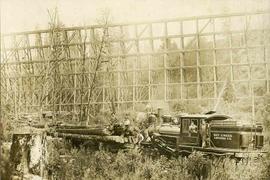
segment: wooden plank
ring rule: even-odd
[[[222,18],[234,16],[256,15],[264,14],[268,14],[270,13],[268,9],[264,11],[249,12],[233,13],[221,14],[211,15],[199,16],[187,17],[177,18],[163,19],[152,21],[142,21],[138,22],[120,23],[116,23],[107,25],[107,27],[125,26],[132,25],[136,25],[154,23],[172,22],[177,21],[185,21],[197,19],[203,19],[218,18]],[[72,31],[80,29],[103,28],[102,27],[104,26],[100,25],[93,25],[89,26],[77,26],[73,27],[59,28],[59,31],[65,30],[66,31]],[[3,36],[17,35],[29,34],[46,33],[50,31],[47,29],[44,30],[40,30],[30,31],[19,32],[9,33],[3,34]]]

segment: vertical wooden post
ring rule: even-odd
[[[72,64],[70,57],[70,53],[68,44],[69,40],[68,42],[68,36],[67,31],[64,30],[63,33],[63,39],[64,47],[66,64],[68,67],[67,66],[68,71],[73,68],[71,68],[71,62]],[[65,75],[62,76],[63,79],[63,76],[66,76],[66,78],[65,78],[67,82],[65,83],[69,84],[70,80],[69,82],[69,78],[71,77],[68,73]],[[69,103],[69,99],[68,101],[65,103]],[[72,108],[73,110],[73,106],[71,106]],[[62,83],[64,83],[63,80]],[[74,118],[73,116],[72,118]]]
[[[180,32],[181,38],[180,42],[181,40],[180,44],[182,52],[181,51],[180,60],[180,75],[181,75],[180,79],[181,77],[180,82],[180,99],[182,100],[184,98],[183,95],[184,77],[184,71],[183,73],[184,69],[183,70],[184,62],[184,43],[183,28],[183,21],[180,21]]]
[[[122,57],[118,57],[117,61],[118,61],[117,65],[118,63],[117,70],[117,89],[116,87],[117,91],[117,102],[116,100],[117,104],[117,109],[120,110],[120,106],[121,100],[120,102],[121,90],[121,86],[120,88],[121,84],[120,81],[121,81],[120,66],[120,62],[119,62],[121,58]]]
[[[233,59],[232,44],[232,35],[230,32],[229,37],[229,41],[230,55],[230,78],[231,82],[234,81],[233,65]]]
[[[267,60],[266,55],[266,43],[264,39],[263,50],[264,54],[263,55],[265,66],[266,72],[265,70],[266,74],[266,77],[265,75],[266,79],[267,86],[266,89],[267,87],[266,92],[268,92],[269,94],[270,90],[270,79],[269,75],[270,73],[269,68],[270,70],[270,64]],[[269,31],[264,31],[263,29],[263,34],[269,33],[267,32]]]
[[[199,24],[198,19],[195,20],[196,24],[196,40],[197,38],[196,47],[197,45],[196,50],[197,48],[196,53],[196,63],[197,69],[196,67],[197,75],[197,83],[196,81],[197,87],[197,99],[201,99],[202,94],[200,86],[201,86],[200,70],[200,41],[199,43],[200,39]]]
[[[155,62],[155,57],[153,54],[150,59],[148,61],[148,95],[149,103],[150,103],[152,99],[151,96],[151,74],[152,64],[154,60]],[[149,31],[150,41],[149,39],[150,43],[149,41],[150,44],[151,52],[154,52],[155,51],[154,47],[153,36],[153,32],[152,25],[153,24],[149,23]]]
[[[234,69],[233,62],[233,58],[232,53],[233,55],[232,48],[233,50],[232,43],[232,34],[231,32],[228,34],[229,38],[229,44],[230,58],[230,79],[231,83],[235,82],[234,81]],[[231,19],[232,18],[228,17],[228,20],[231,26]],[[233,86],[236,84],[232,84],[232,87]]]
[[[141,64],[141,62],[142,55],[141,57],[140,52],[139,41],[139,37],[138,26],[136,25],[134,25],[135,35],[135,40],[136,38],[135,43],[136,51],[137,57],[136,55],[137,59],[137,62],[140,61]],[[151,98],[150,95],[150,83],[148,83],[148,94],[149,96],[148,101],[149,103]],[[150,82],[150,77],[148,73],[148,79],[149,81],[147,82]],[[148,63],[148,67],[149,69],[149,65]],[[141,65],[140,63],[140,67]]]
[[[39,74],[41,76],[40,79],[45,79],[46,77],[46,61],[44,52],[42,36],[41,37],[41,33],[37,33],[39,34],[36,36],[38,36],[37,45],[41,47],[37,49],[39,54],[39,60],[43,60],[44,61],[40,64],[42,64],[40,68],[41,69],[43,69],[39,71],[43,73]],[[42,91],[41,93],[37,95],[37,104],[39,107],[39,111],[40,115],[39,113],[40,120],[42,119],[42,115],[41,114],[43,106],[42,103],[44,94],[44,90],[42,88],[41,90]],[[36,79],[37,84],[39,79],[37,76]]]
[[[18,110],[19,112],[18,107],[20,106],[20,102],[19,104],[17,103],[21,101],[20,100],[20,98],[17,99],[17,97],[20,92],[19,93],[20,89],[19,91],[20,88],[18,83],[18,79],[20,79],[19,75],[18,77],[18,72],[20,72],[20,67],[19,68],[18,70],[18,66],[20,66],[20,63],[19,64],[20,59],[18,58],[20,58],[17,45],[16,36],[17,35],[13,35],[13,44],[15,49],[14,52],[14,56],[17,63],[15,66],[16,66],[16,73],[14,79],[15,83],[14,81],[14,87],[15,85],[14,90],[15,88],[14,92],[15,90],[14,97],[14,107],[15,115],[15,119],[16,119],[20,118],[18,116]]]
[[[7,79],[6,80],[4,76],[3,78],[2,72],[4,75],[5,70],[7,66],[7,65],[3,64],[6,63],[7,59],[7,55],[6,51],[4,38],[1,38],[2,42],[1,46],[3,54],[0,60],[0,81],[3,86],[6,87],[6,91],[7,91],[10,89],[6,86],[8,86]],[[2,87],[0,87],[0,107],[2,107],[3,98],[2,97],[4,91],[2,91]],[[0,123],[2,119],[2,114],[3,116],[1,109],[0,112]],[[7,102],[7,100],[8,92],[5,97],[5,102]],[[1,157],[1,153],[0,151],[0,155]]]
[[[268,63],[266,59],[266,55],[265,50],[266,52],[265,48],[266,48],[264,45],[264,59],[266,71],[266,75],[267,85],[267,91],[269,94],[270,90],[270,76],[269,78],[270,70],[269,72],[270,67],[270,63]]]
[[[132,76],[133,74],[132,79],[132,96],[133,102],[132,109],[134,112],[136,103],[136,98],[135,93],[136,93],[135,89],[136,85],[136,78],[135,63],[137,62],[132,59],[133,60],[132,65]]]
[[[169,45],[170,41],[169,43],[168,33],[167,26],[167,22],[164,22],[164,32],[165,40],[164,38],[165,45],[165,49],[164,47],[165,54],[163,56],[164,76],[164,101],[167,102],[167,63],[168,55]]]
[[[29,104],[26,104],[25,110],[26,112],[26,109],[29,111],[33,110],[31,108],[33,104],[34,100],[34,89],[32,83],[32,78],[34,78],[34,73],[35,75],[34,71],[33,58],[31,51],[29,38],[29,34],[26,34],[25,36],[26,40],[27,54],[27,58],[30,68],[29,66],[29,70],[30,76],[25,78],[28,78],[29,82],[27,83],[30,83],[31,87],[29,87],[29,90],[31,94],[29,98],[30,99]],[[24,92],[26,96],[27,96],[26,92]],[[22,85],[23,87],[23,83],[22,81]],[[26,97],[24,97],[26,98],[28,97]],[[28,109],[27,107],[28,105]]]
[[[214,92],[215,90],[214,95],[215,101],[217,100],[219,92],[218,94],[218,88],[217,85],[218,87],[217,79],[218,81],[217,69],[217,65],[216,50],[216,33],[215,35],[216,31],[215,26],[216,22],[215,24],[215,19],[213,19],[213,59],[214,63],[213,61],[214,65]]]
[[[94,44],[95,42],[95,35],[94,28],[91,28],[90,31],[90,44]],[[91,69],[91,63],[89,66],[89,82],[92,82],[92,78],[94,77],[92,77],[93,73],[90,72],[92,72]],[[86,106],[87,109],[86,111],[87,113],[87,120],[89,124],[90,116],[90,108],[87,104],[87,108]],[[87,99],[89,102],[90,98],[90,93],[91,83],[88,83],[88,95]],[[93,51],[92,47],[93,48],[91,45],[90,49],[91,47],[91,51]]]
[[[105,88],[104,84],[105,80],[105,73],[103,70],[102,75],[103,73],[102,78],[102,83],[103,81],[101,89],[102,91],[102,109],[104,112],[105,108]],[[106,31],[104,35],[103,33],[103,36],[110,36],[109,33],[108,27],[104,27],[105,31]],[[111,54],[110,49],[108,48],[107,51],[108,49],[110,56]],[[109,43],[111,42],[106,42]],[[109,47],[110,45],[107,46]]]
[[[73,74],[74,72],[74,75],[73,86],[74,84],[73,89],[73,119],[74,117],[77,121],[76,117],[77,119],[77,115],[76,102],[76,97],[77,99],[76,95],[77,81],[77,72],[78,74],[77,69],[77,61],[79,61],[75,59],[73,62],[74,64],[74,70]]]
[[[252,113],[251,111],[252,121],[253,123],[254,117],[255,104],[254,100],[255,102],[254,95],[254,85],[251,75],[252,77],[252,72],[251,61],[249,57],[247,56],[247,58],[249,69],[249,91],[250,95],[249,97],[251,101]],[[248,23],[248,16],[246,15],[243,17],[245,18],[244,23],[244,36],[245,48],[247,55],[248,55],[248,51],[249,51],[247,43],[247,35],[248,27],[247,29]]]
[[[20,118],[20,115],[22,111],[22,101],[23,85],[23,75],[22,70],[23,66],[22,68],[22,63],[20,62],[20,58],[22,57],[20,53],[20,51],[18,51],[18,56],[19,58],[17,60],[18,64],[17,64],[19,67],[19,72],[16,73],[18,73],[17,75],[18,81],[19,79],[18,86],[18,90],[17,88],[18,92],[18,118]],[[25,44],[25,41],[24,42]]]
[[[81,29],[77,30],[78,35],[78,39],[77,39],[76,43],[78,43],[77,47],[79,56],[77,60],[74,61],[78,61],[78,70],[79,68],[78,74],[78,78],[80,78],[79,85],[75,88],[79,90],[78,98],[81,99],[77,102],[76,100],[76,106],[80,106],[76,108],[79,110],[78,115],[81,126],[82,124],[82,120],[83,102],[82,102],[84,91],[83,86],[84,88],[84,80],[83,82],[84,75],[85,55],[84,56],[85,52],[84,45],[82,40]]]
[[[121,52],[121,56],[119,56],[119,60],[117,69],[118,77],[118,88],[117,86],[118,91],[118,102],[120,102],[119,100],[120,100],[121,95],[121,91],[123,91],[125,87],[122,87],[120,81],[122,81],[121,77],[122,78],[124,78],[124,73],[121,68],[120,70],[120,66],[121,64],[123,68],[123,60],[127,60],[126,57],[126,52],[127,54],[126,50],[125,41],[121,40],[120,43]],[[124,31],[123,26],[120,26],[121,35],[122,34],[124,34]],[[122,100],[121,103],[123,104],[124,103],[123,101],[125,100]],[[119,106],[118,104],[118,108],[119,110]],[[126,66],[126,61],[125,64]],[[121,75],[122,72],[122,77]]]

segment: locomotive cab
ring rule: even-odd
[[[229,116],[221,115],[203,115],[200,114],[196,115],[180,115],[173,117],[168,115],[164,115],[162,118],[163,120],[163,124],[158,128],[158,132],[161,137],[166,141],[170,141],[172,146],[173,142],[178,144],[176,145],[197,146],[202,147],[204,134],[208,136],[209,136],[210,124],[211,120],[224,120],[228,118],[229,118]],[[177,119],[177,123],[175,123],[175,119]]]
[[[178,116],[180,124],[180,136],[178,140],[178,144],[185,145],[196,146],[200,146],[200,148],[203,144],[203,141],[208,141],[206,146],[210,146],[209,138],[210,136],[210,126],[212,121],[215,120],[221,121],[230,118],[229,116],[216,114],[211,114],[209,115],[190,115]]]
[[[194,146],[200,146],[201,144],[201,138],[200,132],[202,121],[202,119],[198,117],[181,117],[180,120],[180,136],[178,142],[178,144],[180,144]]]

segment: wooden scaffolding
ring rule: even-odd
[[[8,109],[18,115],[25,112],[49,111],[68,111],[77,112],[90,104],[98,108],[108,109],[112,100],[118,109],[134,108],[139,103],[145,104],[160,101],[171,104],[180,101],[204,101],[213,105],[225,81],[229,81],[234,87],[237,100],[249,103],[254,96],[254,104],[262,100],[263,95],[270,91],[270,12],[227,14],[159,20],[150,22],[98,25],[79,27],[66,27],[7,34],[2,35],[1,47],[1,95],[2,107]],[[96,69],[96,76],[93,70],[93,63],[97,56],[93,54],[93,44],[98,37],[99,43],[102,36],[107,36],[101,60],[103,65]],[[95,87],[91,91],[92,78],[96,78]],[[93,98],[89,101],[90,93]]]

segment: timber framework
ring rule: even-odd
[[[150,22],[115,24],[106,24],[80,27],[65,27],[53,24],[49,29],[8,34],[2,35],[1,47],[1,96],[2,106],[19,116],[21,113],[43,111],[68,111],[78,113],[90,108],[101,109],[111,108],[111,104],[115,104],[115,108],[122,109],[134,109],[137,104],[146,104],[150,102],[163,101],[171,105],[179,101],[200,101],[212,104],[217,100],[220,90],[225,82],[231,83],[234,88],[237,100],[249,103],[258,104],[270,88],[270,12],[257,12],[251,13],[226,14],[161,20]]]

